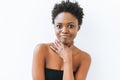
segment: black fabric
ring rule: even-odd
[[[45,68],[45,80],[62,80],[63,75],[63,71],[51,69]]]
[[[58,70],[45,68],[45,80],[62,80],[63,76],[63,71],[62,70]],[[75,71],[74,74],[75,76]]]

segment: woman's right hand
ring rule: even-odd
[[[72,45],[69,47],[60,42],[60,41],[57,40],[53,43],[55,44],[50,45],[50,48],[54,51],[59,55],[60,55],[60,56],[63,60],[63,62],[69,62],[70,61],[71,63],[72,57],[72,49],[73,45]]]

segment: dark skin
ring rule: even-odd
[[[63,80],[85,80],[88,72],[91,61],[91,59],[90,55],[83,51],[77,48],[74,44],[74,40],[80,28],[80,25],[78,25],[78,21],[76,17],[75,17],[71,14],[67,12],[62,12],[57,15],[54,21],[55,22],[54,27],[55,25],[55,32],[57,37],[57,41],[56,39],[55,42],[43,44],[38,44],[35,49],[33,59],[33,80],[45,80],[44,69],[45,68],[53,69],[57,70],[61,70],[64,71],[63,76]],[[77,72],[76,73],[74,78],[73,72]]]

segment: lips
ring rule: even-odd
[[[69,38],[71,36],[69,35],[60,35],[60,37],[65,38]]]

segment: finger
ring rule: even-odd
[[[59,46],[55,40],[54,45],[57,50],[59,49]]]
[[[50,48],[55,52],[57,52],[57,49],[51,45],[50,44]]]
[[[57,41],[59,40],[55,40],[56,45],[59,47],[61,46],[59,42]]]
[[[61,50],[63,48],[63,44],[57,40],[56,40],[54,44],[57,49],[57,50]]]
[[[58,40],[57,41],[61,47],[62,46],[63,46],[62,42]]]
[[[65,47],[63,43],[58,40],[57,41],[57,42],[59,45],[60,46],[59,51],[61,52]]]

